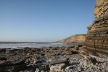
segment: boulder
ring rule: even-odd
[[[51,65],[59,64],[64,63],[67,65],[69,64],[69,59],[67,58],[61,58],[63,57],[59,58],[54,58],[56,57],[52,58],[51,58],[46,61]]]
[[[62,64],[56,64],[51,66],[50,68],[50,72],[59,72],[63,71],[64,67],[66,66],[65,63],[60,63]]]
[[[80,61],[80,65],[84,65],[84,66],[88,67],[92,65],[94,65],[98,62],[95,57],[87,56],[86,56],[84,60],[81,62]]]

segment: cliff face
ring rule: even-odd
[[[83,43],[85,40],[86,35],[84,34],[76,34],[78,35],[74,35],[63,40],[62,40],[58,42],[70,44],[73,43]]]
[[[95,18],[94,22],[90,25],[88,27],[88,32],[86,38],[86,42],[85,43],[86,47],[89,52],[101,53],[108,54],[108,0],[96,0],[96,5],[93,12],[95,16]]]
[[[95,8],[93,12],[95,16],[96,19],[103,17],[107,15],[108,15],[108,0],[96,0],[96,4]]]

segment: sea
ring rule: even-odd
[[[37,48],[50,47],[57,47],[70,46],[74,46],[71,44],[67,44],[55,42],[0,42],[0,48],[19,48],[17,49],[22,48],[28,47],[31,48]]]

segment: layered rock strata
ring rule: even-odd
[[[94,22],[90,25],[88,27],[88,33],[87,34],[85,43],[86,47],[89,52],[100,53],[107,54],[108,56],[108,0],[96,0],[96,5],[93,12],[95,16],[95,18]]]

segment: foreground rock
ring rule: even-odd
[[[36,48],[32,48],[16,49],[0,49],[0,72],[91,72],[89,71],[95,72],[93,71],[98,72],[106,72],[108,71],[107,67],[108,69],[108,57],[102,55],[101,57],[103,58],[98,57],[94,56],[81,56],[79,53],[80,49],[82,49],[81,46],[75,46],[73,47],[56,47],[42,48],[40,49]],[[68,52],[72,52],[70,53],[64,53],[64,51]]]
[[[71,46],[73,47],[56,47],[40,48],[41,49],[37,48],[32,48],[16,49],[0,49],[0,72],[28,72],[26,71],[31,72],[35,72],[37,70],[50,71],[50,66],[61,63],[68,64],[68,60],[67,57],[63,57],[65,56],[74,54],[78,54],[78,50],[76,50],[76,51],[72,49],[75,47]]]
[[[65,63],[61,63],[63,64],[56,64],[50,67],[50,72],[55,72],[53,71],[59,72],[63,71],[63,70],[65,67],[66,66]]]

